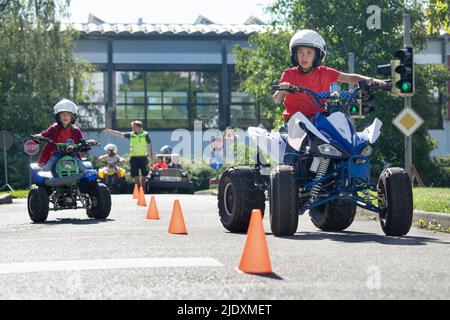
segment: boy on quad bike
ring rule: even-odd
[[[50,209],[55,211],[82,208],[87,210],[88,217],[98,219],[106,219],[109,215],[111,207],[111,199],[110,194],[106,186],[97,182],[98,176],[91,163],[82,161],[81,154],[90,150],[92,146],[99,146],[95,140],[84,141],[82,131],[75,125],[77,118],[77,112],[78,108],[75,103],[64,98],[54,106],[54,115],[57,122],[39,134],[30,136],[36,143],[47,143],[43,150],[37,163],[31,164],[34,185],[31,186],[28,198],[28,212],[32,222],[45,222]]]
[[[33,136],[33,138],[36,142],[43,137],[48,138],[57,143],[65,143],[69,139],[73,140],[73,144],[78,144],[84,139],[82,131],[75,125],[77,118],[77,112],[78,108],[75,103],[67,99],[63,99],[54,106],[54,115],[56,122],[47,129],[38,134]],[[55,144],[47,144],[44,148],[38,160],[38,165],[46,171],[52,171],[53,167],[60,157],[57,148]],[[84,164],[81,160],[81,155],[78,151],[75,158],[81,171],[85,170]]]
[[[107,153],[107,154],[100,156],[99,159],[101,161],[108,164],[108,166],[117,166],[119,163],[124,161],[124,159],[122,158],[117,154],[118,150],[116,145],[112,144],[108,144],[104,149]]]
[[[279,134],[258,128],[248,127],[249,138],[256,143],[258,149],[255,167],[239,166],[227,168],[220,178],[218,197],[219,216],[224,227],[231,232],[246,232],[252,209],[260,209],[264,214],[266,195],[269,199],[271,230],[275,236],[292,236],[298,228],[298,216],[308,211],[314,225],[322,231],[343,231],[353,223],[357,206],[377,213],[384,233],[389,236],[405,236],[411,228],[413,213],[412,186],[409,176],[403,168],[387,168],[380,174],[377,185],[371,182],[371,157],[375,144],[381,133],[382,122],[377,119],[362,132],[357,132],[348,114],[349,107],[359,99],[373,99],[376,91],[391,89],[392,83],[356,74],[347,74],[321,65],[327,53],[325,41],[317,32],[310,30],[301,30],[292,37],[289,45],[293,67],[285,70],[278,85],[271,88],[275,91],[273,102],[285,104],[284,118],[285,122]],[[261,163],[260,152],[270,156],[278,165],[273,166]],[[357,84],[360,86],[350,91],[341,91],[338,82]],[[270,176],[260,173],[271,167]],[[273,144],[269,148],[266,142],[276,142],[274,151]]]
[[[99,177],[103,183],[107,185],[109,189],[112,193],[128,193],[128,184],[126,180],[126,172],[124,168],[119,167],[119,163],[123,162],[125,160],[117,154],[118,150],[116,144],[109,144],[103,149],[108,153],[99,157],[100,161],[107,164],[107,166],[100,169],[99,172]]]
[[[324,40],[321,35],[314,31],[305,29],[298,31],[291,39],[289,45],[293,67],[286,69],[281,78],[279,86],[282,90],[276,91],[273,97],[273,101],[278,104],[284,102],[285,110],[283,114],[283,119],[287,122],[292,115],[299,111],[308,117],[314,116],[320,110],[311,97],[305,93],[290,94],[287,90],[293,85],[308,88],[315,92],[319,92],[328,91],[331,83],[338,82],[357,84],[361,81],[366,81],[368,85],[374,82],[384,85],[384,81],[356,74],[348,74],[322,65],[327,53],[327,48]]]

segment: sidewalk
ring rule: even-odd
[[[12,199],[11,195],[7,194],[1,194],[0,197],[0,205],[3,204],[10,204],[12,203]]]

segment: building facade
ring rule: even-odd
[[[73,25],[80,33],[80,38],[75,42],[74,57],[92,63],[98,71],[93,74],[94,88],[82,107],[80,113],[82,126],[87,129],[89,137],[99,140],[103,144],[111,142],[118,144],[120,154],[128,153],[128,142],[102,133],[101,129],[106,127],[124,131],[130,130],[130,121],[141,120],[145,129],[150,131],[156,150],[167,144],[172,144],[171,135],[174,129],[194,130],[194,122],[201,121],[203,129],[214,128],[222,130],[228,127],[237,127],[245,129],[249,126],[257,126],[261,124],[271,128],[271,119],[266,119],[252,97],[239,90],[241,80],[235,71],[235,61],[232,51],[235,46],[249,47],[248,39],[251,35],[265,31],[267,27],[255,19],[251,19],[244,25],[217,25],[202,16],[193,24],[109,24],[97,19],[90,19],[90,23]],[[437,124],[430,132],[431,137],[438,141],[438,148],[432,152],[432,156],[443,156],[450,155],[450,102],[442,96],[436,96],[434,103],[442,112],[442,123]],[[450,65],[450,50],[449,35],[445,35],[430,40],[425,50],[415,54],[415,64],[443,64]],[[102,152],[97,150],[94,154]]]
[[[266,26],[258,24],[228,25],[216,25],[205,19],[199,23],[189,25],[121,24],[93,23],[72,25],[80,32],[80,38],[74,43],[74,58],[86,61],[94,65],[98,71],[93,74],[94,88],[80,109],[80,116],[83,127],[88,129],[88,137],[98,139],[102,144],[112,141],[119,145],[119,153],[127,153],[128,142],[105,134],[100,130],[106,127],[124,131],[130,130],[130,121],[141,120],[145,129],[150,131],[156,148],[171,143],[170,136],[174,129],[185,129],[193,131],[195,121],[201,121],[203,128],[217,128],[222,130],[229,126],[242,128],[267,123],[256,104],[254,98],[240,91],[240,79],[234,71],[235,62],[232,51],[235,46],[249,47],[248,40],[251,35],[265,30]]]

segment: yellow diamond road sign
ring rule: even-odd
[[[416,113],[410,108],[406,108],[393,120],[393,124],[406,136],[411,136],[424,122],[424,120]]]

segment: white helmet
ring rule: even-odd
[[[313,65],[317,66],[321,64],[326,55],[327,49],[326,44],[324,40],[320,34],[315,31],[307,29],[303,29],[305,30],[301,30],[294,34],[290,41],[289,45],[291,54],[291,61],[294,66],[298,66],[297,55],[296,49],[300,46],[312,47],[318,49],[319,53],[316,57]]]
[[[78,108],[76,104],[73,102],[67,99],[64,99],[60,101],[54,106],[54,115],[57,115],[62,112],[69,112],[73,114],[75,117],[77,114]]]
[[[109,144],[105,146],[104,150],[107,152],[111,150],[115,153],[119,152],[118,151],[117,146],[114,144]]]

